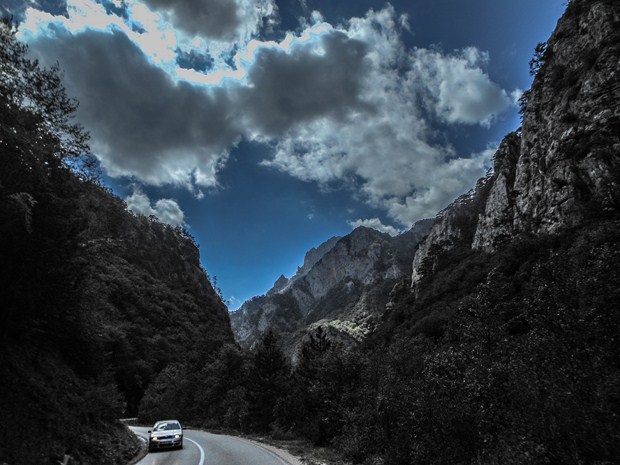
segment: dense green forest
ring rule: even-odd
[[[227,312],[200,265],[198,249],[186,231],[128,212],[124,203],[100,184],[95,157],[89,154],[87,132],[72,120],[77,103],[66,95],[58,68],[44,69],[26,56],[27,48],[16,40],[14,27],[7,21],[0,25],[0,390],[0,410],[6,427],[0,447],[0,461],[13,465],[57,463],[67,453],[78,463],[125,463],[138,452],[138,441],[117,419],[134,415],[147,385],[170,363],[188,352],[206,354],[233,340]]]

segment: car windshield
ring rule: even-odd
[[[181,429],[180,425],[176,422],[164,422],[166,423],[161,423],[156,425],[154,428],[157,431],[172,430],[176,430]]]

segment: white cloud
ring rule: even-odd
[[[128,209],[134,213],[146,216],[155,216],[162,222],[175,226],[185,224],[184,213],[181,209],[176,201],[172,199],[159,199],[153,204],[147,195],[138,188],[134,188],[133,193],[125,199]]]
[[[347,223],[354,229],[361,226],[374,229],[388,234],[392,236],[396,236],[400,234],[400,231],[396,228],[392,226],[383,224],[380,219],[376,218],[370,219],[360,219],[353,221]]]
[[[143,0],[150,7],[166,14],[177,28],[181,29],[191,36],[200,36],[230,42],[244,41],[257,34],[263,25],[268,26],[276,20],[277,12],[277,4],[272,0]]]
[[[107,14],[104,6],[92,0],[67,0],[67,16],[61,15],[55,15],[32,8],[27,8],[25,21],[20,26],[18,36],[23,39],[30,40],[47,37],[53,40],[60,34],[67,33],[74,36],[89,31],[121,31],[155,64],[170,69],[176,59],[177,39],[174,29],[163,20],[161,16],[152,12],[142,4],[134,1],[126,2],[129,20],[113,14]]]
[[[489,125],[493,118],[509,107],[512,102],[508,94],[495,83],[491,81],[488,75],[483,71],[483,67],[489,59],[487,54],[473,47],[469,47],[449,55],[445,55],[433,50],[423,49],[415,49],[410,56],[411,64],[410,79],[415,82],[416,86],[425,91],[423,95],[427,105],[442,120],[449,123],[457,123]]]
[[[77,35],[63,35],[52,38],[41,38],[31,43],[31,49],[44,63],[48,60],[59,60],[63,67],[68,91],[79,98],[78,118],[92,134],[92,149],[109,175],[115,177],[128,176],[150,185],[174,184],[195,192],[200,186],[208,187],[217,185],[217,173],[227,158],[229,149],[242,137],[234,116],[235,108],[231,103],[226,89],[220,88],[208,89],[200,88],[184,83],[175,83],[168,74],[147,60],[135,44],[121,32],[102,32],[89,30]]]
[[[371,11],[363,18],[356,18],[339,30],[347,36],[369,45],[365,59],[366,67],[359,83],[362,104],[350,110],[344,118],[320,118],[290,130],[278,140],[273,158],[263,163],[306,181],[315,181],[323,185],[345,182],[374,207],[385,209],[391,218],[404,226],[410,226],[415,220],[434,215],[456,197],[470,188],[485,172],[484,165],[489,153],[458,156],[450,146],[433,143],[432,125],[419,107],[420,100],[440,104],[438,117],[453,123],[486,123],[500,110],[495,98],[499,95],[503,107],[505,93],[474,65],[482,60],[483,54],[471,48],[454,55],[442,55],[438,52],[406,51],[400,38],[399,21],[392,6],[376,12]],[[460,95],[446,83],[444,94],[438,93],[436,102],[429,85],[420,81],[421,76],[437,74],[437,69],[443,69],[443,79],[436,87],[441,88],[441,82],[455,82],[465,89],[483,90],[475,99]],[[461,81],[450,74],[460,69],[466,71]],[[449,106],[446,100],[448,89],[455,100]],[[484,103],[484,94],[491,97],[491,103]],[[416,59],[425,55],[425,60]]]
[[[383,203],[390,216],[403,225],[410,225],[422,218],[432,217],[451,202],[459,195],[472,188],[475,181],[484,175],[495,152],[494,147],[467,158],[455,158],[434,167],[429,178],[424,184],[420,184],[415,192],[404,197],[398,197],[386,198]]]
[[[238,310],[239,308],[244,302],[239,299],[236,296],[232,295],[227,299],[227,305],[228,309],[232,312]]]
[[[108,175],[133,177],[150,185],[175,184],[202,196],[200,188],[216,186],[218,173],[227,161],[230,150],[244,137],[273,147],[272,156],[262,163],[320,186],[346,186],[373,207],[384,209],[391,219],[408,228],[416,219],[432,216],[484,174],[484,155],[456,154],[448,143],[439,143],[434,122],[488,125],[512,100],[484,71],[489,56],[472,47],[446,55],[436,50],[407,49],[400,38],[409,23],[390,6],[337,26],[327,24],[319,13],[313,12],[300,35],[289,34],[280,43],[251,40],[239,43],[232,68],[222,57],[231,50],[231,45],[211,44],[200,38],[190,40],[164,19],[136,1],[127,2],[130,19],[112,15],[90,0],[69,0],[70,19],[29,11],[27,25],[23,33],[42,62],[52,64],[58,59],[64,70],[67,89],[81,101],[78,116],[93,136],[93,148]],[[214,68],[204,73],[179,69],[175,62],[176,47],[197,47],[214,58]],[[184,9],[190,4],[177,0],[169,8]],[[139,21],[146,31],[136,32],[130,22]],[[268,18],[267,9],[254,18]]]

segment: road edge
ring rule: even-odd
[[[240,436],[228,435],[226,436],[232,437],[247,442],[268,452],[273,455],[287,465],[303,465],[303,462],[298,458],[293,455],[289,452],[285,450],[263,442],[258,441],[258,440]]]
[[[126,465],[134,465],[140,461],[148,454],[148,450],[147,441],[144,437],[138,434],[125,425],[130,433],[136,436],[136,438],[141,442],[140,448],[138,452]]]
[[[217,434],[230,437],[242,441],[249,443],[264,450],[283,462],[284,465],[305,465],[300,459],[286,450],[261,441],[257,439],[231,434],[208,431],[201,428],[191,428],[191,429],[210,434]],[[129,461],[126,465],[134,465],[144,458],[148,454],[147,439],[129,428],[127,420],[121,420],[130,432],[135,435],[137,439],[141,442],[140,450],[133,459]]]

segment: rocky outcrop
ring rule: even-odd
[[[478,213],[486,198],[491,182],[491,177],[485,177],[478,182],[476,188],[458,198],[445,209],[439,212],[433,223],[429,234],[420,244],[413,258],[412,286],[418,282],[425,273],[433,270],[436,265],[432,255],[440,250],[447,252],[464,243],[471,243],[476,229]]]
[[[295,275],[291,278],[291,282],[303,277],[313,268],[316,263],[322,259],[324,255],[330,251],[338,242],[342,238],[339,236],[335,236],[323,243],[317,248],[312,248],[306,253],[303,265],[299,267]]]
[[[582,223],[593,209],[610,212],[616,211],[620,205],[620,193],[618,181],[620,142],[620,6],[614,1],[588,1],[578,0],[571,3],[548,43],[542,57],[543,63],[535,79],[524,110],[521,146],[512,191],[515,197],[514,224],[516,232],[551,233]],[[491,245],[483,242],[483,248]]]
[[[572,0],[548,43],[541,45],[533,62],[538,68],[532,87],[523,97],[523,123],[520,131],[507,135],[495,155],[493,174],[479,182],[475,190],[464,198],[459,199],[438,215],[428,238],[421,244],[413,262],[412,279],[414,286],[426,272],[432,271],[433,251],[463,247],[492,253],[505,242],[523,234],[554,234],[586,223],[591,216],[614,216],[620,209],[620,69],[620,3],[609,0]]]
[[[514,186],[521,139],[517,133],[510,133],[503,141],[494,157],[494,173],[484,208],[484,212],[479,216],[473,241],[473,247],[477,249],[488,249],[509,238],[514,234],[515,198]]]
[[[274,329],[285,335],[288,347],[292,353],[306,331],[329,327],[326,333],[334,340],[344,343],[362,339],[375,325],[379,316],[383,313],[390,289],[407,274],[417,244],[427,234],[431,224],[431,220],[422,220],[407,232],[395,237],[364,227],[358,228],[343,238],[333,238],[307,254],[303,265],[292,278],[285,283],[285,278],[278,279],[272,289],[263,296],[256,297],[244,303],[239,310],[231,314],[231,322],[237,341],[244,346],[253,346],[267,329]]]
[[[276,281],[273,286],[268,292],[268,294],[273,294],[279,292],[285,288],[289,282],[289,279],[287,278],[283,275],[281,275]]]

